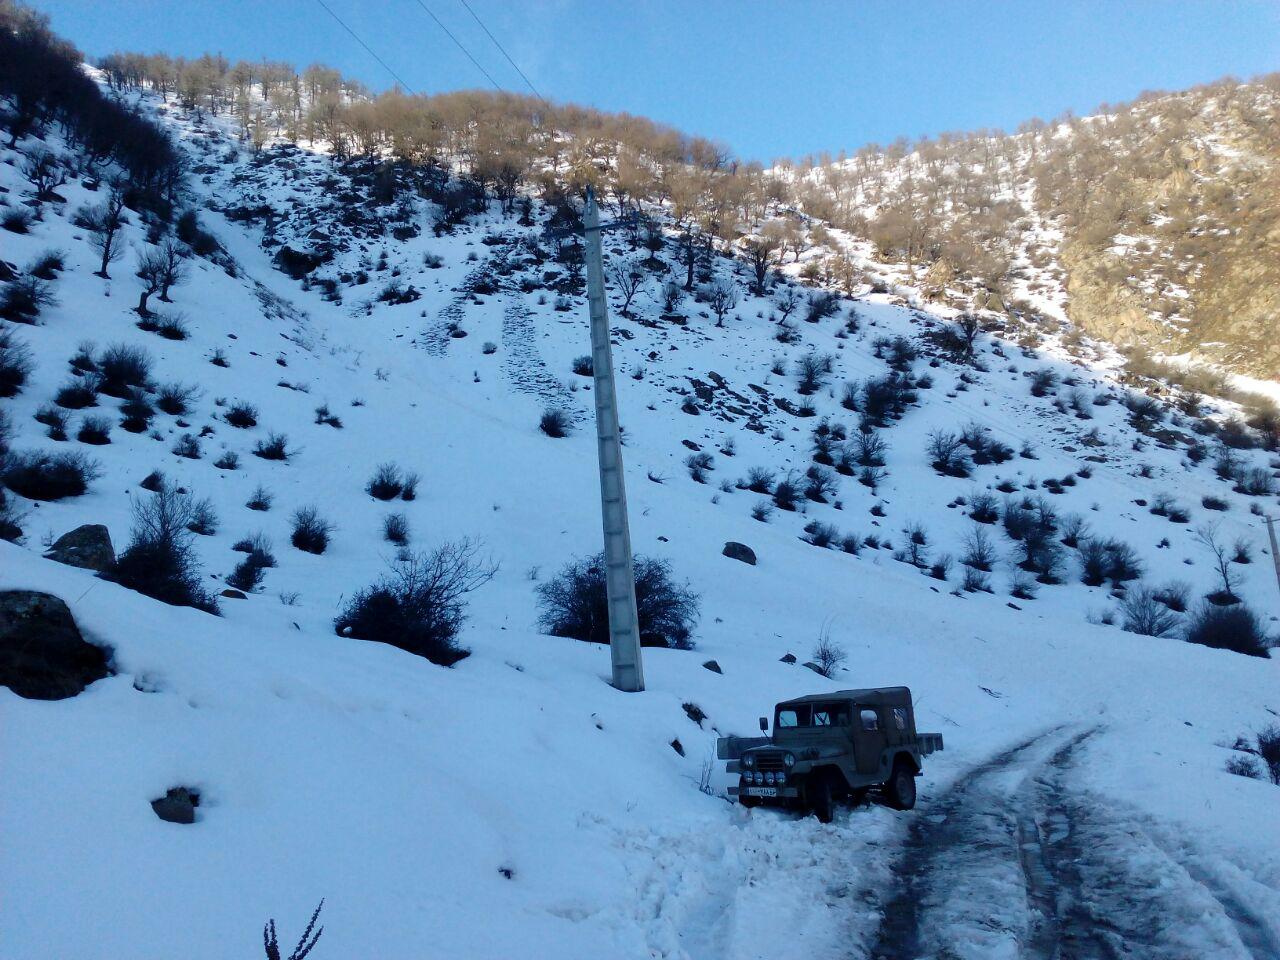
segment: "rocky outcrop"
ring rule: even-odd
[[[738,542],[731,541],[725,543],[722,553],[725,556],[753,566],[757,564],[756,556],[753,550],[748,546]]]
[[[99,572],[110,569],[115,564],[115,553],[107,526],[99,524],[85,524],[61,536],[45,554],[46,558],[70,565]]]
[[[31,699],[55,700],[76,696],[93,682],[111,675],[109,651],[84,640],[66,604],[58,597],[34,591],[2,591],[0,595],[0,683],[20,696]]]

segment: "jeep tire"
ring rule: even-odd
[[[914,808],[916,800],[916,790],[914,772],[909,764],[899,761],[895,765],[889,781],[884,785],[884,795],[887,805],[899,810],[910,810]]]

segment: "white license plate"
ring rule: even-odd
[[[769,797],[777,797],[778,792],[776,787],[749,787],[744,789],[748,796]]]

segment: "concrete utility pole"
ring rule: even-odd
[[[1278,586],[1280,586],[1280,551],[1277,547],[1277,537],[1274,528],[1274,519],[1269,515],[1265,516],[1270,542],[1271,552],[1276,572]]]
[[[594,385],[604,546],[604,553],[613,685],[622,691],[637,692],[644,689],[632,553],[629,531],[614,374],[609,333],[602,260],[599,214],[593,190],[588,187],[583,215]]]

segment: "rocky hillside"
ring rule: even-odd
[[[1154,352],[1207,359],[1266,380],[1280,373],[1280,349],[1272,335],[1280,307],[1280,193],[1280,74],[1245,82],[1229,80],[1181,92],[1147,95],[1132,103],[1102,106],[1093,116],[1029,122],[1010,135],[987,131],[860,150],[851,158],[811,160],[779,171],[800,208],[873,243],[873,261],[918,278],[933,296],[960,306],[994,293],[1004,309],[1029,316],[1065,317],[1089,335]],[[946,290],[954,276],[974,283]]]

